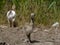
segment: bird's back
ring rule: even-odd
[[[12,10],[7,12],[7,17],[8,19],[11,18],[15,17],[16,13],[15,15],[15,11]]]

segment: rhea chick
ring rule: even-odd
[[[27,37],[28,38],[30,43],[32,42],[31,39],[31,34],[34,32],[36,32],[36,30],[34,30],[34,13],[31,13],[31,21],[29,25],[28,22],[25,26],[25,29]]]

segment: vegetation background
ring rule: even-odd
[[[53,23],[57,21],[60,22],[60,0],[0,0],[0,24],[3,25],[5,24],[6,26],[8,23],[6,18],[6,14],[9,8],[11,8],[12,5],[15,5],[16,9],[15,7],[16,15],[16,20],[18,24],[18,25],[22,25],[26,22],[29,22],[30,20],[30,15],[32,12],[35,13],[35,23],[34,21],[35,25],[39,26],[40,25],[49,26]]]

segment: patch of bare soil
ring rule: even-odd
[[[50,29],[37,28],[32,29],[34,30],[38,30],[36,32],[32,32],[30,36],[32,37],[30,37],[32,42],[29,42],[29,39],[26,34],[29,32],[26,32],[26,29],[17,27],[15,28],[7,28],[9,27],[1,28],[0,26],[0,45],[1,45],[1,42],[5,42],[6,44],[3,43],[2,45],[4,44],[5,45],[60,45],[60,29],[54,29],[48,30]]]

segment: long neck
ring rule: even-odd
[[[31,19],[31,22],[30,22],[32,26],[33,29],[34,27],[34,19]]]

